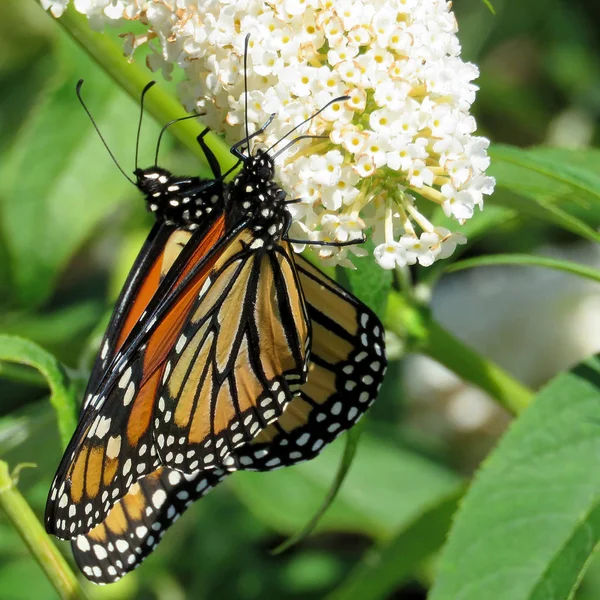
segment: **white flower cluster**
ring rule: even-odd
[[[234,143],[244,136],[244,93],[243,70],[244,37],[251,33],[248,56],[248,119],[251,132],[259,128],[273,112],[278,116],[259,141],[269,148],[291,129],[337,97],[350,96],[326,108],[301,131],[318,137],[303,140],[277,157],[278,177],[288,193],[302,202],[291,205],[295,238],[340,242],[361,238],[365,230],[377,246],[373,252],[380,266],[387,269],[417,263],[426,266],[453,253],[456,245],[465,243],[465,236],[434,225],[425,217],[436,204],[461,224],[472,216],[476,206],[482,207],[483,195],[493,192],[494,179],[486,175],[488,139],[475,136],[476,122],[469,112],[477,87],[471,82],[479,75],[476,66],[461,61],[456,21],[446,0],[75,0],[75,8],[89,17],[95,27],[121,19],[141,21],[149,30],[142,36],[127,35],[126,45],[131,53],[142,43],[149,43],[153,49],[147,64],[168,74],[175,64],[185,71],[186,78],[179,88],[185,107],[207,113],[205,123]],[[361,246],[322,247],[317,252],[335,263],[352,266],[347,253],[365,254]],[[67,0],[41,0],[57,16],[62,12]],[[273,150],[282,148],[289,138]]]

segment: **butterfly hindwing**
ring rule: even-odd
[[[75,560],[86,577],[95,583],[102,584],[115,581],[138,566],[152,552],[167,530],[181,515],[191,503],[205,495],[225,477],[226,472],[216,469],[205,472],[198,471],[187,474],[161,467],[155,471],[138,480],[123,498],[114,505],[106,518],[92,530],[73,539],[71,545]]]

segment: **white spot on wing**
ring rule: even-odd
[[[187,337],[183,334],[181,334],[177,342],[175,349],[176,353],[178,354],[181,352],[187,341]]]
[[[111,436],[108,441],[106,452],[106,456],[110,459],[116,458],[119,454],[121,446],[121,436],[112,437]]]
[[[128,387],[124,395],[123,400],[123,404],[124,406],[128,406],[133,399],[133,398],[135,394],[135,387],[134,382],[130,382]]]
[[[125,389],[131,378],[132,373],[132,369],[130,366],[124,373],[120,379],[118,384],[118,388]]]
[[[90,550],[90,545],[86,537],[82,535],[77,538],[77,546],[81,551],[86,552]]]
[[[108,433],[110,426],[111,422],[111,418],[101,417],[96,430],[95,435],[100,439],[104,438],[104,436]]]

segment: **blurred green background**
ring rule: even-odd
[[[172,600],[218,598],[249,600],[264,597],[298,599],[354,597],[338,588],[352,579],[365,561],[375,560],[374,547],[405,531],[407,537],[385,590],[353,596],[415,600],[425,598],[455,502],[464,482],[506,424],[506,415],[494,411],[481,427],[455,428],[447,420],[443,398],[434,400],[426,411],[406,398],[404,360],[391,363],[382,393],[369,416],[355,462],[340,495],[312,537],[281,556],[269,552],[310,518],[329,489],[343,449],[343,439],[312,463],[270,474],[238,474],[188,510],[140,569],[113,586],[89,589],[91,597]],[[112,164],[74,96],[75,81],[84,77],[86,100],[108,142],[126,170],[132,169],[137,107],[64,33],[59,25],[34,2],[5,0],[0,6],[0,331],[34,340],[68,366],[70,375],[82,386],[116,293],[152,221],[137,194]],[[481,69],[480,90],[474,110],[481,134],[496,142],[525,146],[544,144],[574,148],[597,144],[600,107],[600,4],[583,0],[495,0],[495,17],[479,0],[461,0],[455,3],[464,59],[476,62]],[[19,487],[40,516],[61,449],[45,385],[33,370],[0,364],[0,457],[12,466],[27,461],[38,465],[22,472]],[[0,600],[55,599],[56,594],[13,530],[0,515]],[[530,252],[546,244],[569,249],[575,237],[540,221],[523,217],[502,225],[466,249],[469,256],[502,251]],[[198,173],[199,164],[171,139],[165,146],[161,163],[181,173]],[[600,566],[592,565],[578,594],[580,600],[600,599]],[[143,154],[150,162],[159,126],[148,118],[143,133]],[[530,385],[539,385],[563,365],[562,358],[540,373],[515,372]],[[511,369],[509,349],[499,349],[493,359]],[[507,318],[524,318],[516,300]],[[58,542],[68,555],[68,544]]]

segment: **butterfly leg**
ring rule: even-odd
[[[366,237],[362,233],[361,238],[357,239],[350,240],[343,242],[328,242],[324,241],[302,240],[294,239],[284,236],[284,240],[290,243],[309,245],[319,246],[342,247],[354,245],[361,244],[366,242]]]
[[[212,151],[208,146],[204,140],[204,138],[210,130],[207,126],[197,137],[197,140],[206,157],[210,167],[215,179],[221,179],[221,168],[219,163],[216,157]]]

